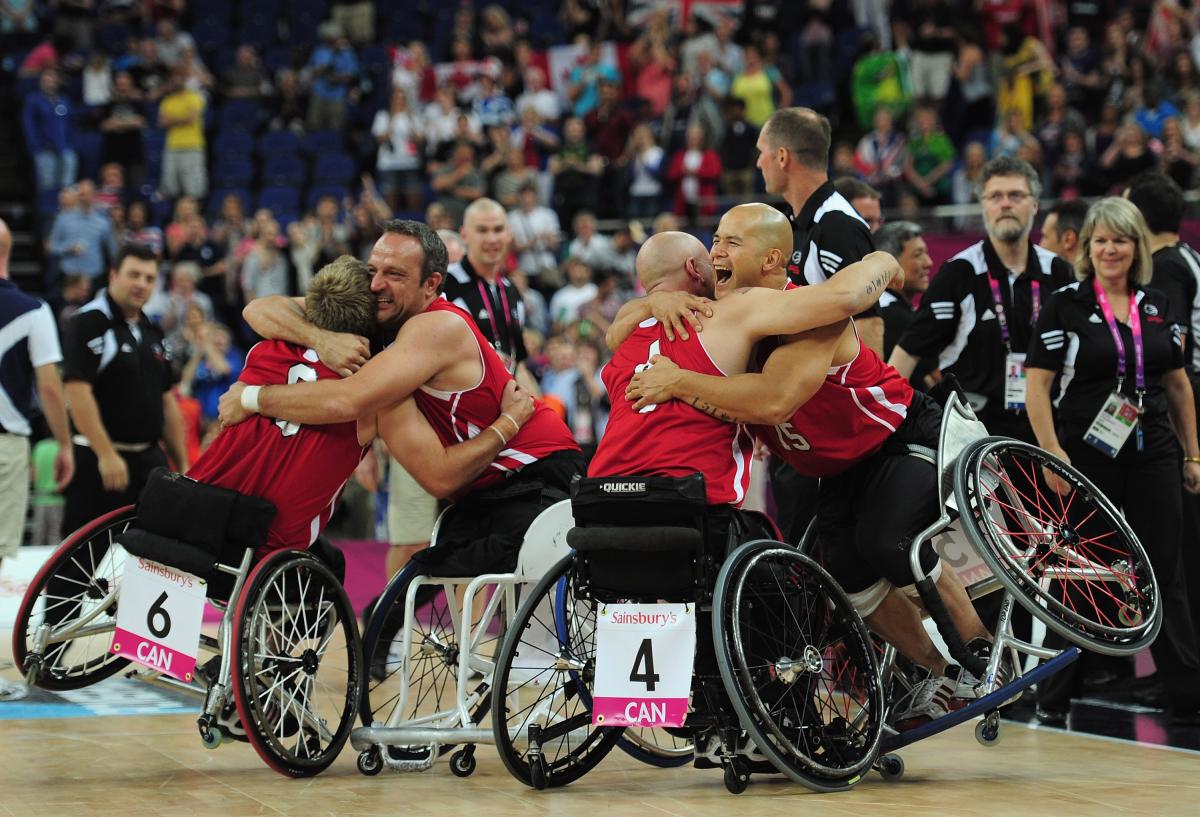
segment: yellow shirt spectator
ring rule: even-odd
[[[163,98],[159,111],[159,123],[167,129],[165,146],[166,150],[204,150],[205,144],[203,127],[204,99],[200,94],[188,88],[184,88],[173,92]]]

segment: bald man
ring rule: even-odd
[[[602,374],[613,408],[606,432],[589,467],[589,476],[659,475],[677,477],[699,472],[705,476],[708,503],[712,506],[740,506],[749,480],[750,441],[743,428],[706,413],[706,406],[673,402],[635,407],[622,398],[631,379],[657,355],[666,355],[686,369],[718,378],[744,373],[756,343],[765,337],[800,332],[843,320],[876,302],[883,288],[900,272],[893,257],[874,252],[825,284],[778,294],[762,288],[745,290],[716,303],[703,303],[696,298],[711,298],[717,288],[729,286],[729,266],[715,265],[701,242],[682,232],[658,233],[644,244],[637,257],[635,270],[649,297],[627,307],[619,317],[615,332],[627,334]],[[678,317],[681,307],[698,306],[707,312],[703,334],[689,333]],[[790,253],[790,247],[771,250],[771,263],[781,268]],[[780,215],[779,239],[791,240],[787,222]]]
[[[944,660],[923,628],[906,544],[938,517],[938,492],[935,469],[929,460],[910,455],[914,446],[932,454],[938,444],[941,408],[911,386],[859,339],[852,324],[836,317],[820,328],[771,340],[759,346],[757,373],[717,376],[675,360],[669,351],[630,378],[629,409],[635,412],[650,404],[693,406],[729,424],[726,434],[739,433],[743,422],[773,453],[805,476],[822,478],[817,520],[824,562],[869,626],[927,672],[919,690],[896,706],[896,722],[911,725],[946,714],[952,698],[971,698],[978,682]],[[824,285],[779,293],[789,285],[777,211],[758,203],[731,208],[718,225],[711,254],[717,277],[715,314],[751,286],[780,302],[801,293],[832,285],[858,265],[848,267]],[[991,639],[953,570],[945,570],[931,547],[922,553],[922,566],[935,581],[958,630],[977,652],[986,655]],[[704,346],[715,349],[724,337],[710,334],[711,319],[703,319]],[[903,497],[903,501],[877,502],[878,497]]]

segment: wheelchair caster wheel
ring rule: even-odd
[[[206,749],[212,750],[217,748],[221,745],[223,737],[221,731],[213,729],[203,728],[199,731],[202,744]]]
[[[998,743],[1001,737],[999,719],[990,716],[976,724],[975,735],[977,741],[984,746],[992,746]]]
[[[539,758],[530,764],[530,781],[532,786],[537,790],[543,790],[547,788],[549,784],[547,772],[543,761]]]
[[[740,794],[744,792],[748,786],[750,774],[739,764],[729,763],[724,770],[724,784],[727,790],[733,794]]]
[[[367,776],[374,776],[379,774],[383,767],[382,756],[378,747],[373,747],[363,751],[358,755],[357,762],[357,767],[360,773]]]
[[[878,770],[883,779],[890,782],[900,780],[903,776],[905,768],[904,761],[899,755],[893,754],[889,754],[879,757]]]
[[[459,750],[452,755],[449,763],[450,769],[455,776],[462,778],[469,777],[476,769],[477,764],[474,755],[473,747],[467,749]]]
[[[25,681],[27,686],[32,687],[36,685],[42,669],[43,663],[42,656],[30,654],[26,658]]]

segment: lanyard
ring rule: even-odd
[[[498,352],[501,348],[501,327],[494,314],[490,295],[482,280],[477,278],[477,285],[492,328],[493,346]],[[510,329],[509,334],[511,347],[514,357],[516,347],[512,339],[511,327],[508,322],[510,312],[504,282],[498,278],[497,284],[506,327]]]
[[[1117,350],[1117,379],[1119,392],[1124,381],[1127,368],[1125,347],[1119,331],[1113,311],[1105,293],[1097,280],[1093,277],[1093,286],[1096,298]],[[1136,297],[1131,292],[1128,324],[1134,341],[1135,373],[1135,383],[1139,404],[1145,391],[1145,376],[1144,345]]]
[[[989,273],[987,277],[990,285],[995,310],[1003,341],[1011,354],[1011,337],[1005,309],[1003,304],[999,281]],[[1031,325],[1036,324],[1040,311],[1040,282],[1036,279],[1031,279],[1032,316]],[[1015,309],[1015,284],[1012,295]]]

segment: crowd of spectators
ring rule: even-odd
[[[1200,9],[1171,2],[1029,2],[1025,0],[869,0],[853,4],[775,0],[742,4],[569,0],[434,8],[429,4],[298,0],[294,3],[166,0],[0,0],[0,31],[23,51],[17,81],[23,100],[20,114],[43,215],[48,298],[68,313],[91,296],[121,241],[146,242],[162,254],[164,286],[146,310],[164,325],[186,394],[196,398],[202,426],[213,418],[216,395],[240,370],[241,351],[255,339],[239,317],[244,302],[268,294],[301,294],[314,271],[343,252],[366,258],[384,219],[412,214],[438,229],[455,230],[468,203],[488,195],[508,208],[512,241],[508,267],[525,299],[530,369],[563,408],[582,442],[602,434],[605,398],[597,377],[608,322],[634,290],[633,259],[647,232],[679,226],[702,231],[731,201],[760,196],[758,130],[777,107],[802,103],[828,112],[835,124],[832,173],[857,177],[880,191],[885,210],[910,216],[924,207],[973,201],[973,183],[987,158],[1015,154],[1040,167],[1049,197],[1093,196],[1112,191],[1143,170],[1159,167],[1190,190],[1200,161]]]

